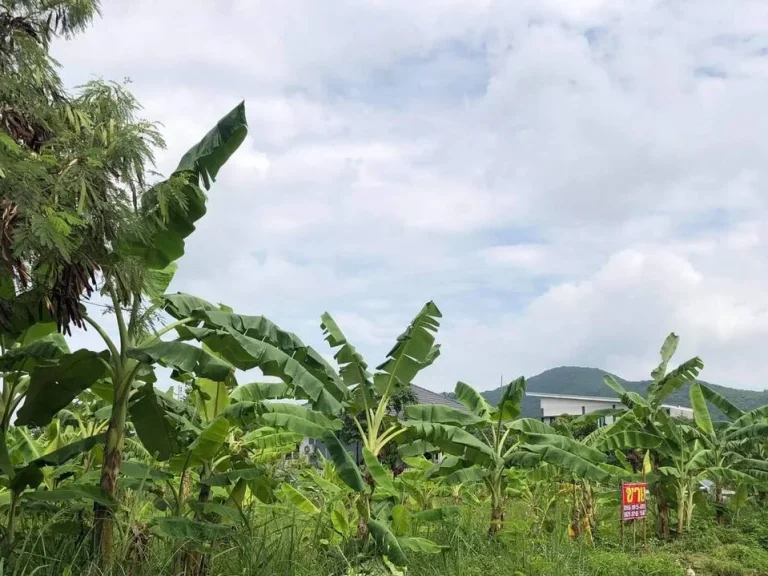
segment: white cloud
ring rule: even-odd
[[[503,245],[484,248],[479,253],[480,257],[489,264],[494,265],[526,269],[532,271],[537,269],[541,266],[546,255],[546,248],[540,245],[530,244],[516,244],[514,245]]]
[[[676,360],[681,361],[695,355],[702,356],[706,365],[704,376],[708,380],[744,385],[761,383],[754,375],[763,373],[768,366],[759,351],[768,336],[768,296],[753,300],[717,276],[706,277],[685,258],[660,248],[646,251],[627,250],[616,253],[594,274],[580,281],[555,285],[533,300],[521,311],[489,323],[451,326],[444,335],[445,340],[443,364],[429,378],[462,378],[476,377],[482,383],[497,382],[502,368],[506,376],[532,375],[550,367],[565,365],[599,366],[629,378],[644,379],[658,362],[658,350],[665,335],[673,331],[682,337]]]
[[[768,4],[758,0],[673,2],[614,0],[481,1],[233,2],[221,4],[112,0],[93,29],[72,42],[54,46],[70,84],[98,75],[119,79],[129,75],[147,116],[163,123],[169,149],[158,156],[160,170],[171,171],[180,154],[240,99],[246,99],[251,135],[210,192],[209,212],[191,237],[174,288],[229,303],[245,313],[266,313],[323,350],[317,319],[324,308],[333,312],[375,362],[426,299],[434,298],[445,314],[444,355],[424,378],[435,389],[449,389],[459,377],[492,388],[500,375],[531,374],[558,364],[596,365],[630,377],[644,377],[656,360],[661,339],[673,329],[682,335],[681,357],[700,353],[707,366],[704,377],[725,384],[762,387],[762,351],[768,343],[768,195],[768,118],[763,112],[768,90]]]

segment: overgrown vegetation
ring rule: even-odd
[[[434,302],[425,303],[377,367],[372,369],[328,313],[319,322],[334,357],[333,362],[263,316],[245,315],[188,294],[166,293],[189,235],[206,210],[206,190],[247,135],[245,108],[240,103],[186,153],[168,179],[150,183],[152,149],[163,143],[153,124],[137,119],[138,105],[125,87],[93,82],[73,96],[63,91],[47,51],[52,35],[75,33],[90,22],[98,7],[92,0],[2,0],[0,4],[0,183],[3,209],[0,234],[0,508],[3,574],[369,574],[662,574],[766,574],[768,543],[766,502],[768,405],[745,410],[697,380],[704,363],[697,357],[670,368],[678,337],[670,334],[642,394],[607,376],[605,384],[622,399],[619,409],[548,424],[521,414],[527,382],[521,377],[507,384],[494,404],[463,381],[454,390],[464,409],[415,403],[410,384],[440,356],[437,336],[441,314]],[[650,524],[626,526],[621,537],[618,519],[618,483],[648,480]],[[96,290],[107,300],[119,339],[115,340],[80,302]],[[104,350],[70,350],[65,336],[72,324],[89,327],[102,338]],[[694,420],[670,418],[663,402],[687,388]],[[156,368],[167,367],[187,391],[182,401],[157,388]],[[329,456],[310,463],[296,450],[303,438],[322,442]],[[345,447],[351,440],[362,444],[360,462]],[[604,416],[612,416],[611,425],[597,426]]]

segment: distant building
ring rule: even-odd
[[[622,409],[623,405],[620,399],[608,397],[584,396],[543,393],[526,393],[527,396],[540,399],[541,411],[539,416],[542,422],[550,424],[558,417],[564,415],[579,416],[605,410],[613,410]],[[693,419],[693,410],[685,407],[668,405],[661,405],[671,417]],[[604,415],[598,421],[598,425],[602,426],[613,422],[615,417],[611,415]]]

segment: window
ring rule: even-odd
[[[584,415],[586,413],[585,408],[584,404],[583,406],[582,404],[581,411],[582,415]]]
[[[606,421],[605,417],[600,416],[598,420],[598,427],[602,427],[606,425]]]

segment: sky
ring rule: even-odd
[[[53,45],[65,81],[71,88],[96,77],[130,81],[146,118],[160,122],[168,147],[158,154],[158,171],[168,175],[184,152],[240,100],[245,100],[251,133],[209,192],[208,212],[190,239],[171,288],[229,305],[242,314],[263,314],[327,354],[319,326],[321,313],[328,310],[372,366],[380,363],[396,338],[426,301],[434,300],[444,315],[438,336],[443,356],[416,380],[434,391],[451,390],[459,379],[485,391],[519,375],[531,376],[558,365],[596,366],[630,379],[648,378],[666,334],[674,330],[681,338],[676,361],[702,356],[705,381],[758,390],[768,388],[768,122],[768,4],[763,0],[516,0],[218,0],[104,0],[103,15],[86,34]],[[74,337],[77,344],[98,346],[92,331]]]

